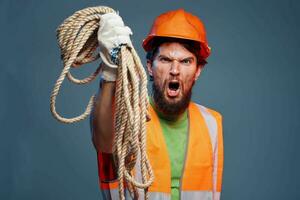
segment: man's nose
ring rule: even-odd
[[[173,62],[171,64],[170,74],[174,76],[180,75],[179,74],[179,64],[177,60],[173,60]]]

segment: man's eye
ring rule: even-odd
[[[170,62],[171,60],[170,59],[165,57],[161,57],[160,60],[162,62]]]
[[[191,60],[189,59],[185,59],[181,61],[183,64],[191,64]]]

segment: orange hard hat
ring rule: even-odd
[[[149,52],[152,48],[151,43],[152,45],[152,40],[156,37],[164,37],[177,38],[191,40],[195,41],[200,43],[200,51],[199,53],[201,58],[206,59],[210,54],[211,49],[208,45],[206,37],[206,33],[204,25],[198,17],[191,14],[182,9],[171,11],[164,13],[160,15],[155,19],[153,24],[148,35],[144,40],[142,45],[145,51]]]

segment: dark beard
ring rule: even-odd
[[[155,80],[152,85],[152,88],[153,98],[157,109],[165,115],[169,115],[174,116],[182,114],[188,107],[191,99],[192,93],[192,86],[190,89],[187,93],[188,94],[183,95],[181,99],[180,100],[173,103],[174,102],[169,102],[165,97],[163,92],[163,88],[161,88],[155,84]]]

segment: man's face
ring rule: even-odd
[[[158,51],[153,59],[153,62],[147,60],[147,66],[149,74],[152,76],[154,81],[153,86],[153,93],[154,101],[158,109],[162,112],[167,115],[172,115],[181,114],[187,107],[189,103],[191,96],[191,91],[195,81],[200,74],[201,70],[200,66],[197,66],[197,61],[196,56],[179,43],[172,42],[170,43],[164,43],[159,47]]]

